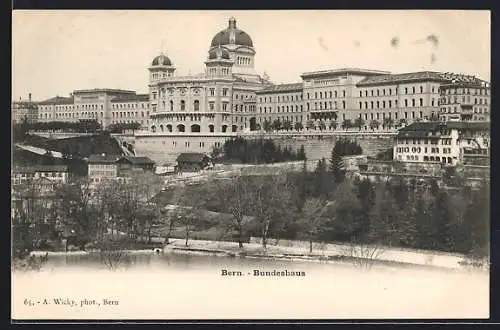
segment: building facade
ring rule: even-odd
[[[127,181],[134,173],[139,173],[147,171],[153,172],[155,163],[147,157],[129,157],[117,155],[95,154],[89,156],[88,161],[88,177],[91,184],[96,184],[110,180]]]
[[[394,145],[393,150],[394,160],[405,162],[439,162],[444,164],[455,165],[463,162],[465,157],[469,155],[480,155],[488,157],[490,153],[490,126],[488,122],[477,122],[473,123],[461,122],[421,122],[411,124],[399,130],[394,139]]]
[[[149,96],[131,91],[112,89],[92,89],[88,90],[76,90],[68,97],[62,97],[58,96],[38,103],[38,122],[60,121],[73,122],[85,119],[92,119],[96,120],[105,128],[111,124],[136,122],[147,128],[149,124]]]
[[[215,35],[210,45],[205,63],[205,72],[197,75],[185,76],[178,76],[172,61],[164,54],[155,57],[149,67],[149,85],[152,122],[149,129],[153,133],[173,133],[180,135],[187,133],[225,133],[243,131],[249,128],[249,118],[256,110],[256,101],[255,92],[266,85],[266,81],[255,72],[254,67],[256,53],[251,38],[243,31],[237,28],[235,18],[230,18],[228,27]]]
[[[252,115],[255,120],[255,130],[265,129],[265,125],[271,124],[278,119],[283,125],[285,129],[294,129],[299,123],[303,128],[303,113],[304,109],[303,90],[303,83],[293,83],[291,84],[283,84],[268,86],[256,92],[257,107],[257,111]]]
[[[25,121],[29,123],[33,123],[37,121],[38,117],[38,107],[37,103],[32,101],[31,97],[31,93],[30,93],[27,100],[22,100],[20,97],[20,100],[12,102],[12,123],[21,123]]]
[[[35,165],[37,166],[21,167],[17,167],[13,168],[11,175],[11,181],[12,185],[24,184],[25,183],[40,179],[47,179],[49,183],[53,185],[62,184],[68,183],[69,177],[68,167],[65,165]]]
[[[439,87],[440,95],[440,119],[443,121],[490,121],[490,117],[491,91],[489,83],[472,76],[450,74],[446,74],[449,81]]]

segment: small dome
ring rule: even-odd
[[[230,18],[228,28],[220,32],[214,36],[212,40],[211,47],[215,47],[219,45],[225,45],[232,44],[253,47],[253,43],[249,35],[245,32],[241,30],[236,27],[236,19]]]
[[[160,55],[155,57],[152,62],[152,66],[160,66],[164,65],[167,66],[171,66],[172,64],[170,60],[166,55],[162,54]]]
[[[209,52],[209,60],[216,59],[225,59],[229,60],[230,59],[230,55],[228,51],[224,48],[220,47],[216,48],[215,48],[210,51]]]

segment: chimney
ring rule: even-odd
[[[29,95],[28,99],[31,103],[31,98],[32,94],[30,92],[29,94],[28,97]]]

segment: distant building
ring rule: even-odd
[[[129,157],[118,155],[95,154],[88,157],[88,177],[91,183],[98,183],[107,180],[126,180],[135,173],[154,170],[154,162],[147,157]]]
[[[448,74],[449,82],[440,86],[440,119],[443,121],[490,121],[491,88],[489,83],[474,77],[470,76]]]
[[[30,93],[27,100],[12,101],[12,123],[21,123],[25,121],[29,123],[33,123],[37,122],[38,118],[38,104],[32,101],[31,97],[31,93]]]
[[[76,90],[68,97],[63,97],[57,96],[39,103],[38,121],[44,122],[53,121],[60,121],[75,122],[86,119],[95,119],[105,128],[111,124],[126,123],[131,123],[136,122],[146,127],[149,125],[149,96],[146,94],[138,94],[134,91],[96,88],[87,90]]]
[[[212,165],[212,161],[211,161],[210,157],[205,154],[201,153],[181,153],[177,158],[177,164],[176,168],[178,172],[196,172],[201,170]]]
[[[69,176],[68,166],[64,165],[33,165],[35,166],[19,167],[14,167],[12,170],[12,174],[11,179],[13,185],[20,184],[35,180],[42,179],[48,179],[44,181],[46,184],[50,184],[54,185],[59,184],[63,184],[68,182]]]
[[[296,124],[304,122],[302,117],[303,109],[303,83],[295,83],[290,84],[271,85],[256,92],[257,102],[258,108],[255,114],[256,125],[258,129],[264,129],[264,122],[272,123],[276,120],[279,120],[282,124],[288,122],[293,130]]]
[[[487,122],[418,122],[407,126],[399,130],[398,134],[394,139],[394,160],[406,162],[439,162],[445,164],[455,165],[463,162],[465,157],[472,154],[479,155],[483,157],[489,157],[490,151],[490,124]]]

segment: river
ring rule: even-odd
[[[99,256],[82,255],[64,256],[50,256],[40,271],[12,272],[12,319],[265,319],[337,319],[416,318],[420,319],[437,318],[489,318],[489,274],[485,272],[449,270],[429,268],[375,266],[370,269],[362,269],[350,264],[267,260],[172,254],[137,253],[122,261],[114,271],[101,264]],[[254,270],[273,271],[304,272],[306,276],[253,276]],[[222,270],[241,272],[242,276],[221,276]],[[63,299],[69,303],[73,300],[74,305],[62,305]]]

